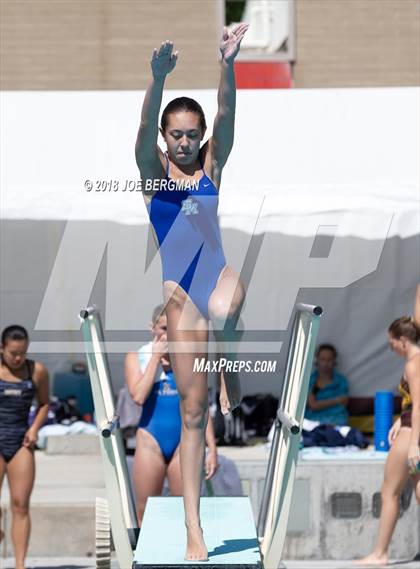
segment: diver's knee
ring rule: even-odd
[[[184,400],[181,404],[181,413],[183,425],[187,430],[194,430],[198,429],[204,431],[207,425],[208,413],[208,406],[204,402]]]
[[[208,308],[209,310],[209,314],[212,320],[218,322],[223,322],[228,321],[236,317],[240,309],[241,305],[240,303],[233,299],[230,303],[226,301],[226,299],[218,297],[210,299]]]

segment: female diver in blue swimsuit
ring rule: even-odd
[[[167,320],[162,304],[154,309],[150,326],[154,340],[144,345],[138,351],[127,353],[125,361],[125,377],[129,392],[135,402],[143,408],[138,426],[133,471],[133,479],[136,497],[136,507],[139,526],[141,525],[148,497],[162,495],[165,477],[167,477],[171,496],[182,496],[182,481],[179,454],[179,446],[181,431],[180,401],[168,352],[167,333]],[[206,431],[206,441],[208,448],[205,464],[205,480],[211,479],[215,473],[218,466],[217,451],[213,424],[210,416]]]
[[[212,321],[216,339],[225,346],[224,354],[230,362],[235,358],[231,343],[239,338],[235,330],[245,294],[240,278],[226,263],[222,247],[217,215],[218,195],[222,171],[233,146],[236,90],[233,63],[249,25],[240,23],[230,33],[225,27],[220,45],[222,57],[220,82],[218,92],[218,109],[211,138],[200,147],[206,131],[205,117],[200,105],[194,100],[184,97],[171,101],[163,112],[160,131],[167,145],[166,155],[157,145],[159,115],[165,78],[175,67],[178,55],[170,41],[164,41],[159,49],[154,50],[151,63],[153,77],[144,98],[136,147],[136,158],[144,188],[152,183],[153,192],[143,194],[160,252],[163,276],[163,291],[168,327],[167,333],[172,364],[181,401],[182,427],[180,453],[183,493],[187,534],[186,560],[208,561],[208,554],[200,524],[199,507],[200,491],[205,449],[205,431],[208,418],[207,373],[194,371],[194,359],[207,358],[208,322]],[[225,368],[221,380],[221,407],[224,414],[240,404],[240,390],[238,376]],[[198,185],[182,191],[167,191],[168,180],[193,182]]]

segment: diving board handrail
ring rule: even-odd
[[[82,330],[95,410],[96,422],[101,433],[99,440],[104,468],[106,495],[108,502],[113,539],[120,567],[132,567],[133,549],[135,548],[138,534],[138,525],[134,499],[132,493],[122,437],[118,424],[118,416],[115,412],[115,406],[108,361],[106,353],[103,331],[99,311],[95,306],[91,306],[79,312]]]
[[[295,308],[297,312],[309,312],[309,313],[317,316],[321,316],[323,312],[323,308],[318,305],[311,305],[303,303],[298,303]]]
[[[105,438],[109,438],[114,430],[119,427],[119,415],[115,414],[114,415],[111,419],[112,420],[108,420],[103,424],[99,426],[101,435]]]
[[[276,417],[276,423],[275,427],[278,429],[283,427],[287,429],[290,433],[294,435],[299,434],[301,430],[299,422],[293,417],[286,412],[281,409],[278,409]]]
[[[322,309],[322,307],[297,303],[289,346],[281,398],[276,418],[276,422],[259,516],[257,529],[260,540],[265,569],[277,569],[280,562],[287,528],[297,460],[299,451],[300,433],[308,394],[309,382]]]

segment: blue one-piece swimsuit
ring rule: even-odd
[[[217,215],[218,205],[218,191],[211,180],[202,169],[203,175],[199,181],[198,188],[194,187],[176,190],[164,189],[157,191],[148,205],[148,212],[158,240],[162,266],[163,281],[174,281],[186,292],[204,317],[209,321],[208,303],[210,295],[216,286],[219,275],[226,264]],[[166,177],[168,182],[176,182],[169,179],[169,161],[166,155],[167,161]]]
[[[160,364],[156,375],[156,379],[149,396],[143,406],[142,413],[138,427],[146,430],[154,437],[159,445],[166,462],[169,463],[180,441],[181,429],[180,401],[172,370],[165,372]],[[139,349],[138,353],[140,366],[143,372],[144,372],[150,359],[151,347],[151,343]]]

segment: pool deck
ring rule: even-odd
[[[105,492],[102,461],[100,454],[79,455],[61,454],[49,454],[45,452],[36,451],[37,476],[31,502],[32,532],[30,546],[28,568],[52,567],[74,569],[85,567],[94,567],[94,506],[96,496],[105,498]],[[328,555],[318,555],[317,560],[312,561],[316,557],[306,554],[300,547],[301,555],[311,561],[298,560],[299,549],[287,556],[294,560],[284,561],[283,568],[288,569],[316,569],[326,568],[344,569],[352,567],[351,561],[331,560],[319,559]],[[224,455],[234,460],[243,471],[254,471],[258,463],[262,469],[268,455],[263,449],[249,448],[226,448],[218,449]],[[3,514],[3,527],[7,535],[0,545],[0,569],[9,569],[13,568],[10,534],[10,523],[11,519],[7,483],[5,479],[3,486],[0,503]],[[392,563],[391,567],[410,569],[420,569],[420,562],[406,562]],[[373,520],[372,528],[364,527],[364,533],[369,535],[373,540],[374,531],[377,527],[377,520]],[[400,552],[394,555],[400,558],[414,552],[413,543],[404,550],[404,555]],[[354,557],[360,557],[364,552],[362,548],[354,548]],[[343,557],[350,557],[353,553],[353,546],[350,553],[343,553]],[[311,472],[312,479],[317,475],[316,470]],[[339,550],[334,556],[341,557]],[[358,540],[362,540],[362,535],[358,535]],[[416,509],[416,504],[410,507]],[[382,466],[378,466],[382,473]]]
[[[40,558],[28,558],[27,563],[27,569],[91,569],[95,567],[94,558],[84,558],[58,557]],[[278,569],[355,569],[351,561],[329,560],[321,560],[313,561],[301,560],[303,561],[295,560],[292,561],[284,560]],[[404,561],[398,562],[392,561],[387,567],[394,569],[419,569],[420,565],[420,561]],[[13,559],[9,558],[5,560],[0,559],[0,569],[14,569]],[[113,560],[111,565],[112,569],[120,569],[117,562]],[[203,569],[205,569],[206,564],[202,563]]]

